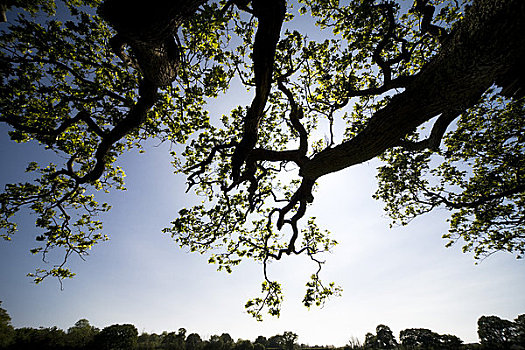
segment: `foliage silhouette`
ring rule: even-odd
[[[351,0],[344,6],[333,0],[299,0],[298,13],[291,13],[291,1],[181,0],[143,4],[118,0],[62,0],[61,20],[49,16],[57,8],[53,0],[17,1],[6,4],[25,8],[3,25],[0,46],[0,121],[10,126],[10,138],[17,142],[35,141],[58,154],[59,162],[46,165],[31,162],[26,169],[37,178],[32,182],[7,185],[0,197],[0,225],[7,240],[16,232],[15,214],[26,206],[37,215],[38,245],[30,252],[47,257],[50,249],[63,248],[65,257],[50,268],[40,268],[32,275],[37,283],[49,276],[65,279],[74,275],[67,267],[67,259],[72,253],[83,257],[96,243],[107,240],[97,216],[109,210],[110,204],[96,202],[95,192],[124,188],[124,171],[114,164],[118,156],[149,138],[186,144],[185,151],[173,159],[177,172],[187,175],[189,188],[205,198],[205,203],[184,209],[164,232],[192,251],[212,254],[208,261],[229,272],[245,258],[263,263],[262,295],[246,302],[247,311],[260,320],[264,311],[279,316],[282,298],[281,285],[267,276],[267,263],[292,254],[306,254],[314,264],[314,272],[306,286],[304,306],[322,305],[327,298],[342,291],[333,283],[322,283],[320,275],[324,254],[337,244],[312,218],[305,218],[318,178],[380,156],[385,164],[378,171],[379,188],[375,196],[385,202],[387,212],[396,223],[405,224],[414,217],[441,207],[451,211],[450,231],[443,236],[452,244],[462,239],[464,249],[481,258],[501,250],[521,256],[525,250],[523,123],[525,73],[521,65],[525,57],[525,3],[520,0],[417,0],[409,8],[394,1]],[[255,93],[252,100],[216,120],[209,118],[206,103],[228,91],[233,78]],[[315,41],[294,24],[293,16],[311,16],[327,40]],[[421,129],[430,126],[427,135]]]

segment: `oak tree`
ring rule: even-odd
[[[56,10],[54,0],[39,0],[25,10],[7,11],[8,24],[3,24],[0,47],[0,121],[10,126],[10,138],[17,142],[35,141],[63,157],[48,166],[33,161],[26,170],[36,175],[35,181],[8,185],[0,196],[0,225],[7,240],[17,229],[12,217],[25,206],[37,214],[36,226],[42,230],[33,253],[47,254],[51,248],[64,248],[65,259],[51,268],[37,270],[33,276],[37,282],[48,276],[72,277],[66,264],[69,254],[85,255],[94,244],[106,239],[96,215],[109,209],[109,204],[96,202],[96,191],[123,188],[123,170],[114,165],[118,156],[149,138],[186,144],[185,152],[174,156],[175,170],[188,176],[188,188],[205,197],[205,203],[183,209],[166,230],[179,244],[193,251],[210,254],[210,262],[227,271],[247,258],[262,262],[264,273],[261,297],[250,300],[245,307],[259,319],[264,308],[278,316],[282,299],[280,284],[267,274],[267,263],[292,254],[306,254],[317,266],[308,283],[303,303],[310,307],[341,291],[337,286],[320,282],[322,255],[337,243],[307,215],[307,207],[314,199],[316,181],[322,177],[380,156],[384,163],[378,170],[379,188],[375,196],[385,202],[386,211],[397,223],[406,224],[410,219],[440,207],[451,211],[449,244],[459,241],[479,259],[501,249],[521,256],[525,250],[524,112],[525,2],[518,0],[419,0],[407,2],[384,0],[251,0],[187,0],[135,2],[120,0],[61,0],[61,18],[44,16]],[[233,78],[252,93],[252,99],[216,120],[209,117],[205,103],[227,93]],[[325,40],[313,40],[294,20],[309,15]],[[22,8],[27,2],[12,2]]]

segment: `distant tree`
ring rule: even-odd
[[[380,324],[376,328],[376,335],[371,333],[367,333],[365,337],[365,341],[363,345],[365,349],[393,349],[397,346],[397,342],[391,330],[388,326]]]
[[[138,336],[137,343],[137,349],[140,350],[150,350],[161,349],[162,337],[163,336],[153,333],[154,334],[143,333],[142,334]]]
[[[408,349],[433,349],[437,347],[440,343],[439,338],[439,334],[435,333],[428,329],[418,328],[411,329],[406,329],[400,332],[399,338],[402,345]]]
[[[227,350],[232,348],[233,340],[229,334],[225,333],[226,334],[218,335],[212,335],[209,340],[205,345],[205,350]]]
[[[283,335],[275,335],[268,338],[268,342],[267,349],[284,349],[284,340],[282,336]]]
[[[487,349],[495,349],[500,350],[505,349],[510,349],[513,343],[515,334],[515,324],[511,321],[502,319],[496,316],[481,316],[478,320],[478,334],[481,344]]]
[[[446,334],[439,336],[440,348],[440,349],[449,350],[456,350],[461,349],[463,345],[463,341],[458,337],[454,335]]]
[[[516,334],[515,332],[515,343],[518,343],[517,344],[525,349],[525,314],[520,314],[514,321]]]
[[[173,332],[168,333],[164,335],[162,342],[162,348],[164,349],[175,350],[185,350],[186,344],[186,329],[184,328],[179,328],[178,332],[177,333]]]
[[[234,341],[232,337],[228,333],[224,333],[220,335],[220,339],[224,350],[232,349],[234,345]]]
[[[263,344],[259,343],[255,343],[253,344],[254,346],[254,350],[266,350],[266,348]]]
[[[205,342],[204,346],[204,350],[221,350],[222,348],[221,344],[220,343],[220,337],[217,335],[212,335],[209,340]]]
[[[65,349],[67,346],[66,338],[66,334],[63,330],[53,326],[54,327],[39,328],[37,333],[37,337],[39,345],[36,347],[40,350],[51,349],[56,350]]]
[[[2,302],[0,300],[0,349],[3,349],[10,345],[14,340],[14,329],[11,324],[11,318],[7,311],[1,307]]]
[[[409,349],[434,350],[453,350],[461,348],[463,342],[459,338],[453,335],[441,335],[428,329],[418,328],[414,328],[412,329],[406,329],[400,332],[399,339],[404,348]]]
[[[182,350],[184,349],[184,345],[181,341],[176,332],[169,332],[163,336],[162,343],[162,348],[168,350]]]
[[[91,325],[87,319],[82,319],[77,321],[74,326],[68,329],[66,337],[66,342],[68,346],[78,349],[82,349],[87,347],[95,338],[96,334],[101,331],[97,328]]]
[[[234,349],[237,350],[254,350],[254,345],[251,341],[247,340],[239,339],[235,344]]]
[[[377,337],[373,334],[371,332],[367,332],[365,335],[365,339],[363,344],[363,348],[366,349],[375,349],[375,348],[377,341]]]
[[[186,350],[199,350],[203,348],[204,344],[199,334],[195,333],[190,333],[187,337],[185,342]]]
[[[16,348],[27,347],[28,349],[37,337],[36,336],[37,330],[33,328],[27,327],[21,327],[23,328],[19,328],[15,329],[15,339],[14,343]]]
[[[27,349],[50,350],[58,350],[67,348],[66,341],[66,335],[64,331],[56,327],[42,328],[36,329],[23,327],[25,328],[19,328],[15,330],[15,340],[13,346],[16,349]]]
[[[135,326],[130,324],[116,324],[104,328],[101,332],[96,335],[94,341],[94,345],[96,349],[105,350],[124,350],[137,349],[138,332]]]
[[[186,338],[186,336],[187,330],[185,328],[182,327],[178,329],[177,335],[183,340],[187,339]]]
[[[396,347],[397,346],[397,342],[393,333],[389,327],[385,325],[378,325],[376,328],[376,332],[380,348],[383,349],[392,349]]]
[[[177,333],[175,332],[164,332],[162,336],[162,349],[166,349],[169,350],[173,349],[177,349],[180,347],[180,343],[177,337]]]
[[[254,342],[254,346],[256,344],[260,344],[264,346],[265,347],[267,346],[268,342],[267,338],[261,335],[257,337]]]
[[[292,332],[288,331],[285,331],[282,336],[284,348],[286,350],[293,350],[296,346],[298,344],[296,344],[298,337],[298,335]]]
[[[275,335],[269,338],[267,344],[266,349],[274,349],[291,350],[299,346],[297,344],[298,335],[293,332],[289,331],[285,331],[284,333],[279,335]]]

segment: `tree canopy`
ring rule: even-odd
[[[320,274],[324,254],[337,243],[306,214],[319,178],[378,157],[384,162],[378,170],[379,189],[374,197],[382,200],[394,223],[406,224],[413,218],[437,208],[447,208],[451,214],[449,232],[444,235],[450,245],[458,241],[478,259],[502,250],[521,256],[525,251],[525,201],[524,112],[525,4],[522,0],[420,0],[403,2],[384,0],[251,0],[190,0],[135,2],[116,0],[10,1],[0,41],[0,121],[8,125],[13,142],[35,141],[58,155],[55,164],[30,163],[26,169],[36,180],[8,185],[0,196],[0,224],[3,238],[8,239],[16,232],[15,214],[26,206],[37,215],[38,245],[30,252],[46,256],[54,247],[64,249],[64,259],[31,275],[38,282],[51,275],[63,279],[74,275],[66,266],[70,254],[86,255],[93,245],[108,238],[97,216],[110,209],[110,204],[97,202],[96,192],[124,189],[124,171],[114,164],[118,156],[150,138],[186,145],[183,153],[173,155],[174,170],[187,176],[188,188],[204,198],[204,203],[183,209],[164,232],[192,251],[210,254],[209,262],[228,272],[245,258],[263,263],[262,295],[247,302],[247,310],[258,319],[266,307],[270,314],[279,315],[282,297],[280,284],[267,274],[267,263],[292,254],[306,254],[316,266],[306,287],[304,306],[321,305],[326,298],[342,291],[333,283],[322,283]],[[208,115],[207,103],[224,97],[239,82],[253,98],[220,117]],[[296,21],[303,16],[311,17],[320,35],[311,35]]]
[[[502,319],[497,316],[481,316],[478,320],[478,335],[483,346],[493,349],[511,349],[517,345],[522,347],[525,346],[525,323],[524,325],[525,315],[519,315],[513,322],[508,320]]]

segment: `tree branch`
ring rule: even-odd
[[[61,134],[67,130],[68,128],[81,121],[85,122],[89,129],[99,136],[104,137],[106,133],[103,131],[89,115],[86,111],[81,111],[74,117],[66,120],[57,128],[53,130],[46,130],[24,124],[15,119],[4,116],[0,117],[0,122],[4,122],[10,125],[17,130],[34,134],[38,137],[38,136],[43,137],[47,139],[52,142]]]
[[[525,190],[525,184],[517,184],[515,187],[507,189],[498,193],[495,193],[483,196],[479,196],[477,199],[470,201],[452,201],[442,196],[434,194],[439,200],[441,202],[447,206],[454,209],[470,208],[474,208],[478,207],[483,204],[491,201],[496,200],[502,199],[513,195],[523,193]]]
[[[279,40],[281,27],[284,20],[286,9],[286,0],[253,0],[252,3],[254,14],[258,19],[259,23],[255,37],[253,51],[253,61],[256,90],[255,95],[244,119],[244,125],[243,136],[236,148],[232,160],[232,178],[235,183],[240,176],[241,168],[248,156],[255,146],[257,142],[259,124],[262,118],[267,100],[271,89],[273,69],[276,47]]]
[[[406,140],[400,140],[398,145],[408,150],[415,151],[420,151],[425,149],[429,149],[434,151],[438,150],[442,139],[448,127],[460,114],[453,112],[444,112],[436,121],[433,126],[431,133],[428,138],[417,142],[413,142]]]
[[[428,33],[438,40],[442,45],[448,37],[447,31],[443,28],[439,26],[432,24],[432,22],[435,10],[435,6],[428,5],[428,0],[415,0],[414,3],[413,9],[417,12],[422,16],[421,23],[421,28],[423,33]]]
[[[105,169],[106,164],[105,159],[106,155],[111,149],[114,144],[130,132],[140,126],[146,118],[147,113],[157,100],[157,86],[145,80],[140,83],[139,92],[139,97],[136,103],[130,110],[127,116],[122,120],[111,130],[105,134],[100,143],[95,154],[96,162],[95,166],[88,173],[78,180],[81,183],[87,183],[95,181],[101,177]]]
[[[197,183],[194,178],[205,172],[208,165],[210,165],[217,152],[224,149],[235,147],[238,144],[235,142],[231,142],[227,144],[222,144],[214,146],[208,155],[206,159],[184,170],[186,173],[191,172],[187,179],[188,185],[187,192]]]
[[[483,4],[474,4],[463,20],[443,46],[441,50],[406,87],[403,92],[393,97],[385,107],[379,110],[372,116],[363,130],[353,138],[335,147],[323,150],[301,167],[300,175],[313,180],[330,173],[338,171],[369,160],[381,154],[387,149],[398,145],[400,140],[412,132],[420,125],[438,115],[452,111],[462,112],[475,104],[486,90],[490,88],[498,78],[522,63],[520,58],[525,57],[525,37],[515,34],[525,32],[525,23],[522,19],[525,15],[525,9],[519,0],[493,5],[486,5],[488,10],[480,8]],[[511,37],[516,40],[500,40],[501,37]]]

